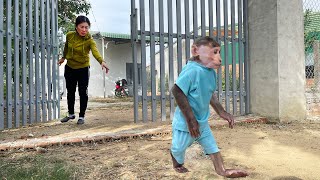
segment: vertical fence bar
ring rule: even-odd
[[[209,19],[209,36],[213,38],[213,1],[211,0],[208,1],[208,7],[209,5],[208,9]]]
[[[52,93],[53,97],[52,104],[52,110],[53,114],[52,115],[55,120],[57,117],[57,112],[56,114],[57,108],[57,99],[60,99],[59,87],[59,83],[57,86],[57,79],[60,77],[56,75],[58,71],[57,68],[57,63],[56,63],[58,60],[56,56],[57,50],[57,45],[56,47],[57,42],[57,38],[56,31],[55,22],[56,18],[55,13],[55,7],[54,0],[51,0],[51,18],[52,16],[51,23],[51,44],[50,48],[52,53]]]
[[[176,71],[178,76],[179,75],[181,71],[182,67],[182,37],[181,30],[182,26],[181,21],[181,0],[176,0],[176,11],[177,27],[177,71]]]
[[[185,57],[187,61],[190,57],[190,35],[191,37],[190,28],[190,13],[189,4],[189,0],[185,0],[184,2],[185,8],[185,36],[186,34],[185,43]]]
[[[250,76],[249,62],[250,60],[248,55],[249,55],[248,49],[249,45],[248,38],[248,7],[247,0],[243,0],[243,16],[244,24],[243,22],[244,28],[244,36],[245,40],[244,47],[244,65],[245,79],[244,77],[245,85],[245,94],[246,98],[245,103],[245,113],[248,114],[249,114],[250,110],[249,108],[250,98],[250,81],[249,74]]]
[[[63,94],[60,94],[59,75],[59,67],[57,63],[59,59],[58,48],[59,41],[58,32],[58,25],[56,25],[56,20],[57,22],[58,15],[55,14],[57,6],[55,0],[50,0],[51,4],[51,16],[53,17],[51,20],[51,25],[52,31],[51,29],[52,36],[51,40],[52,46],[51,45],[52,59],[52,64],[53,68],[52,75],[53,81],[52,79],[53,85],[53,99],[54,99],[52,107],[53,109],[53,115],[54,119],[57,119],[59,113],[57,113],[58,105],[60,108],[60,98],[61,100]]]
[[[151,73],[151,89],[152,107],[152,121],[156,121],[157,119],[157,109],[156,90],[156,75],[155,70],[156,72],[155,65],[155,32],[154,13],[154,0],[149,0],[149,11],[150,29],[150,61],[151,69],[150,67]]]
[[[206,20],[205,16],[206,16],[205,0],[201,0],[200,2],[201,10],[200,9],[201,13],[201,35],[202,37],[206,36],[206,27],[207,29],[206,24]]]
[[[39,58],[39,42],[40,44],[39,35],[39,4],[38,0],[35,0],[34,3],[34,10],[35,8],[34,15],[34,31],[35,29],[34,36],[34,48],[35,57],[34,61],[35,67],[35,99],[36,119],[35,117],[36,122],[40,122],[40,117],[41,119],[40,112],[40,86],[41,88],[40,79],[40,75],[39,70],[40,72],[39,63],[40,65]]]
[[[4,65],[3,56],[3,43],[4,43],[3,39],[4,35],[3,26],[3,8],[0,8],[0,65],[1,63],[0,70],[0,106],[0,130],[4,129],[4,94],[4,78],[3,73],[4,75],[3,63]],[[5,6],[3,0],[0,0],[0,3],[1,7]]]
[[[193,28],[194,40],[198,38],[198,19],[197,14],[198,16],[197,5],[198,1],[197,0],[193,0]]]
[[[34,103],[35,105],[34,91],[35,87],[34,86],[34,58],[33,60],[34,56],[33,51],[34,50],[33,46],[34,42],[33,35],[33,5],[33,0],[28,0],[28,54],[29,72],[28,70],[29,78],[28,82],[29,84],[29,122],[31,125],[34,121]]]
[[[159,23],[160,41],[160,81],[161,99],[161,120],[164,121],[166,120],[166,94],[165,90],[166,88],[165,83],[166,79],[165,74],[165,67],[164,48],[164,8],[163,1],[161,0],[158,1],[159,9]]]
[[[51,50],[51,43],[50,45],[51,40],[51,36],[50,29],[53,27],[50,27],[50,6],[49,0],[46,0],[45,4],[46,6],[46,47],[46,51],[47,73],[47,93],[48,91],[47,98],[47,104],[48,116],[47,120],[51,120],[52,118],[52,102],[53,104],[52,97],[52,92],[53,90],[51,76],[52,76],[51,72],[52,68],[51,63],[51,53],[50,48]]]
[[[20,70],[19,51],[19,43],[20,39],[19,28],[19,0],[15,0],[14,3],[14,111],[15,127],[19,127],[20,121],[20,73],[19,75]]]
[[[103,61],[105,61],[105,44],[104,37],[102,37],[101,40],[101,46],[102,48],[101,49]],[[104,98],[106,98],[106,73],[103,73],[103,88],[104,92],[103,95],[104,93]]]
[[[47,101],[46,84],[46,56],[45,48],[46,46],[45,41],[46,43],[45,37],[46,33],[45,28],[45,19],[44,4],[44,0],[41,0],[40,3],[40,29],[41,35],[40,39],[41,39],[40,43],[41,53],[41,60],[40,58],[41,66],[41,80],[42,86],[41,84],[42,89],[41,91],[42,117],[42,122],[47,121],[47,104],[46,106]]]
[[[22,0],[21,3],[22,3],[21,20],[21,49],[20,54],[21,52],[22,68],[22,103],[21,101],[22,109],[22,126],[25,126],[27,123],[27,81],[27,75],[26,70],[27,72],[26,51],[26,42],[27,38],[26,33],[26,0]]]
[[[54,14],[55,20],[54,18],[55,22],[54,29],[55,34],[54,34],[56,41],[57,40],[58,35],[58,0],[52,0],[55,1],[55,16]],[[57,105],[58,119],[60,116],[60,80],[59,76],[60,78],[58,67],[56,73],[58,87],[57,90],[58,96],[57,101]],[[59,57],[58,58],[58,54],[59,42],[57,41],[56,42],[55,45],[56,47],[55,62],[57,62]]]
[[[174,84],[174,65],[173,60],[174,62],[173,55],[173,16],[172,0],[168,0],[167,2],[168,14],[168,40],[169,58],[169,86],[170,104],[170,119],[173,120],[174,106],[174,98],[172,92],[170,91],[172,88]]]
[[[217,33],[216,38],[217,42],[221,45],[221,39],[222,41],[221,32],[221,13],[220,8],[221,10],[221,5],[220,0],[216,0],[216,35]],[[222,101],[223,97],[222,91],[223,93],[222,86],[222,67],[220,66],[218,70],[218,98],[221,103]]]
[[[6,11],[7,9],[6,16],[7,25],[6,30],[6,76],[6,112],[7,124],[7,128],[12,128],[12,38],[11,25],[12,27],[11,21],[12,17],[11,14],[12,6],[12,2],[11,0],[7,0],[6,3]]]
[[[240,114],[243,115],[245,114],[244,109],[244,92],[243,87],[244,89],[243,80],[243,48],[242,29],[242,0],[238,0],[238,29],[239,49],[239,62],[238,60],[239,66],[239,84],[240,106]]]
[[[230,94],[229,73],[229,65],[228,48],[229,43],[228,40],[228,32],[229,34],[228,25],[228,0],[224,0],[224,52],[225,58],[224,56],[225,64],[225,100],[225,104],[226,108],[225,108],[227,112],[230,112],[230,99],[229,99]]]
[[[144,0],[140,0],[140,4],[139,2],[140,8],[140,21],[141,39],[141,64],[142,68],[141,69],[142,87],[142,114],[143,122],[147,122],[148,120],[147,102],[147,91],[146,66],[146,42],[145,23],[145,2]]]
[[[138,121],[138,86],[137,63],[137,52],[136,41],[138,41],[137,30],[137,10],[135,7],[135,0],[131,0],[131,35],[132,53],[133,65],[134,69],[133,73],[134,77],[133,85],[134,103],[134,122],[137,123]]]
[[[231,0],[231,29],[232,47],[232,92],[233,112],[234,116],[237,112],[237,98],[238,100],[237,93],[237,78],[236,73],[237,75],[236,68],[236,44],[235,27],[235,0]]]

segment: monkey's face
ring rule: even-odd
[[[200,63],[208,68],[218,69],[221,65],[221,58],[220,51],[220,47],[213,47],[201,45],[202,46],[192,46],[192,55],[195,57],[197,57],[197,59]]]

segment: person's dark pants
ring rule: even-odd
[[[74,114],[75,96],[76,88],[78,84],[78,90],[80,98],[80,110],[79,117],[84,117],[88,102],[88,88],[90,72],[89,71],[89,67],[77,69],[73,69],[66,65],[65,67],[65,71],[64,76],[66,81],[67,95],[68,110],[69,114]]]

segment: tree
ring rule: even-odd
[[[58,23],[60,30],[64,32],[65,33],[69,31],[74,29],[74,23],[77,15],[83,13],[86,15],[88,15],[91,8],[91,4],[86,0],[58,0]]]

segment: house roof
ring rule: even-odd
[[[91,31],[93,32],[89,32],[92,34],[93,38],[99,38],[103,37],[105,40],[109,41],[113,41],[117,43],[130,43],[131,41],[131,36],[130,34],[126,34],[114,33],[105,32]],[[149,37],[151,36],[146,36],[146,42],[149,43],[151,38]],[[159,42],[160,38],[159,37],[155,37],[155,41],[158,42]],[[166,36],[164,39],[165,43],[169,42],[168,41],[168,39]],[[139,41],[141,40],[141,36],[139,34],[138,37]]]
[[[97,38],[96,39],[104,37],[103,38],[107,41],[113,41],[117,43],[130,43],[131,39],[131,38],[130,34],[126,34],[114,33],[105,32],[91,31],[93,32],[89,32],[92,34],[93,38]]]
[[[131,39],[130,34],[126,34],[114,33],[104,32],[100,32],[103,37],[111,38],[120,39]]]
[[[224,26],[220,26],[220,36],[222,36],[223,37],[225,33],[225,31],[224,33],[225,29]],[[231,37],[232,35],[232,29],[231,31],[232,26],[230,25],[228,25],[228,36]],[[218,29],[217,27],[213,27],[213,36],[217,36],[218,34]],[[234,29],[235,27],[234,31],[235,29],[235,36],[238,37],[238,24],[235,24]],[[206,27],[206,35],[209,36],[209,27]]]

